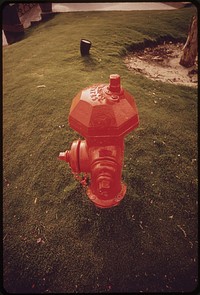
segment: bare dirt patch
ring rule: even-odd
[[[192,87],[197,87],[198,82],[198,78],[197,59],[195,65],[189,68],[186,68],[179,64],[180,58],[182,54],[182,50],[184,45],[183,43],[164,42],[163,44],[152,47],[148,47],[144,49],[135,51],[127,55],[124,61],[128,68],[128,69],[142,74],[151,79],[175,84],[179,84]]]

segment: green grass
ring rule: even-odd
[[[3,48],[3,168],[4,190],[3,197],[4,241],[4,286],[7,291],[20,293],[29,292],[35,293],[62,292],[88,292],[191,291],[197,286],[197,160],[197,89],[152,81],[128,71],[122,58],[128,49],[147,40],[154,41],[164,37],[179,39],[186,39],[191,16],[195,13],[195,8],[186,8],[172,11],[114,12],[83,12],[59,14],[49,21],[27,30],[25,39],[8,47]],[[68,115],[72,100],[79,90],[96,83],[107,83],[112,72],[120,74],[123,87],[134,96],[139,110],[140,127],[125,138],[125,165],[123,171],[123,178],[127,185],[127,195],[118,207],[101,210],[96,208],[87,197],[83,189],[73,176],[67,164],[57,159],[59,152],[69,148],[73,140],[80,136],[68,126]],[[81,38],[86,38],[92,41],[91,54],[86,58],[80,57],[79,44]],[[36,243],[40,237],[44,242]],[[37,88],[43,84],[45,88]]]

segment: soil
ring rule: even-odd
[[[175,84],[179,84],[192,87],[197,87],[198,79],[197,58],[193,67],[186,68],[179,64],[184,44],[179,42],[178,43],[174,43],[170,41],[154,47],[148,47],[144,49],[135,51],[127,55],[124,60],[129,70],[137,72],[142,74],[151,79]]]

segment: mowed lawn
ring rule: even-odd
[[[89,12],[82,12],[58,14],[52,19],[33,28],[27,29],[25,38],[19,42],[3,48],[3,265],[4,287],[8,292],[15,293],[122,292],[160,292],[193,291],[197,285],[197,208],[197,89],[153,81],[129,71],[123,62],[123,58],[128,49],[145,40],[153,41],[162,38],[186,40],[189,26],[192,17],[196,12],[195,6],[171,11]],[[68,116],[72,100],[79,90],[96,83],[108,83],[110,74],[120,74],[122,86],[134,96],[139,111],[140,123],[139,128],[129,134],[125,139],[125,155],[123,171],[123,178],[127,185],[127,192],[124,199],[118,207],[107,209],[97,209],[87,197],[83,188],[74,178],[68,165],[58,159],[59,152],[70,148],[72,141],[81,137],[68,126]],[[81,57],[79,47],[81,37],[92,41],[90,57]]]

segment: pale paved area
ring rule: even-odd
[[[115,2],[117,3],[53,3],[52,6],[52,11],[55,12],[63,12],[86,11],[127,11],[134,10],[138,11],[145,10],[173,10],[177,8],[163,3],[157,2],[130,2],[120,3]],[[41,15],[41,10],[39,6],[40,5],[38,5],[21,17],[20,18],[21,21],[25,29],[29,27],[31,25],[31,21],[39,21],[41,18],[40,13]],[[3,30],[2,33],[2,46],[7,45],[7,42]],[[188,2],[180,2],[180,4],[186,3]],[[168,3],[168,4],[173,2],[165,2]]]
[[[53,3],[52,8],[53,12],[60,12],[81,11],[115,11],[146,10],[172,10],[177,8],[170,6],[169,5],[157,2],[143,2],[139,3],[139,2],[135,3],[131,2],[119,3],[115,2],[117,3]]]

